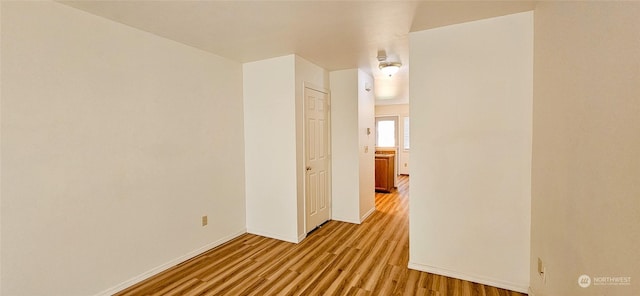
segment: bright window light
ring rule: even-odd
[[[396,131],[395,120],[377,120],[377,147],[396,147],[396,137],[395,133]]]

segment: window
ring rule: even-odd
[[[404,122],[404,135],[403,146],[404,150],[409,150],[410,148],[410,132],[409,134],[410,128],[410,122],[409,117],[405,117],[403,118]]]
[[[397,117],[380,117],[376,119],[376,147],[396,147],[397,121]]]

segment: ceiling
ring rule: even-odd
[[[359,68],[373,75],[375,80],[376,104],[400,104],[409,102],[408,86],[409,64],[408,33],[458,23],[531,10],[534,6],[533,1],[299,1],[140,1],[129,0],[125,1],[61,1],[61,3],[173,40],[243,63],[291,54],[296,54],[330,71],[354,68]],[[378,62],[376,58],[379,51],[385,51],[389,60],[403,63],[399,72],[392,77],[385,77],[377,68]]]

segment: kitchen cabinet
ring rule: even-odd
[[[395,154],[375,154],[375,190],[383,192],[391,192],[395,186],[394,182],[395,178]]]

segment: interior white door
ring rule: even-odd
[[[329,98],[328,94],[309,88],[305,88],[304,92],[305,100],[305,159],[306,173],[305,185],[306,231],[308,232],[330,219],[331,211],[330,178],[329,171],[330,167],[329,150]]]

